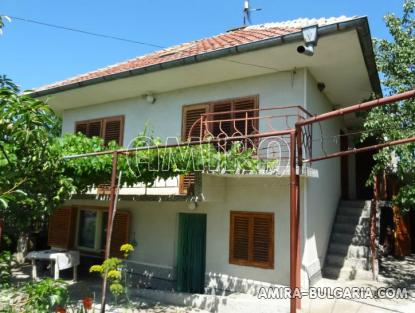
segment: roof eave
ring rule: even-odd
[[[288,34],[277,37],[239,45],[192,56],[135,69],[90,79],[83,81],[55,87],[43,90],[30,92],[29,95],[36,97],[41,97],[69,90],[105,82],[154,72],[158,71],[220,58],[280,45],[303,40],[302,31]],[[356,28],[358,34],[361,47],[372,88],[376,95],[381,96],[382,92],[374,55],[368,20],[367,17],[361,17],[354,19],[318,27],[318,35],[321,37],[333,34],[339,31],[344,31]]]

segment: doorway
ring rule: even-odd
[[[340,158],[341,166],[341,193],[342,199],[348,199],[349,197],[349,173],[348,156],[343,156]],[[348,137],[346,136],[345,135],[344,131],[340,130],[340,151],[347,151],[349,148],[348,141]]]
[[[200,293],[204,292],[205,269],[206,257],[206,214],[197,214],[179,213],[179,227],[178,242],[177,265],[177,289],[179,292]]]
[[[374,151],[369,151],[361,153],[357,153],[355,157],[356,169],[356,193],[357,199],[365,200],[369,200],[373,198],[373,187],[366,185],[371,173],[372,169],[375,164],[373,159]],[[367,138],[363,143],[356,144],[356,148],[360,148],[376,144],[376,140],[371,138]]]

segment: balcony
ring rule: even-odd
[[[262,160],[273,162],[277,165],[271,171],[266,172],[244,173],[239,174],[218,172],[206,170],[205,175],[231,177],[236,176],[257,177],[288,176],[290,171],[290,130],[295,129],[295,123],[313,115],[301,106],[280,106],[282,107],[204,113],[193,123],[187,135],[188,141],[192,143],[211,141],[219,152],[226,152],[234,141],[242,143],[243,149],[252,148],[256,157]],[[193,175],[189,180],[179,176],[171,179],[156,181],[152,187],[139,184],[133,187],[121,187],[119,194],[121,198],[133,200],[148,200],[152,201],[163,200],[181,200],[189,198],[188,192],[182,191],[190,188],[195,182]],[[304,130],[302,138],[302,146],[305,159],[311,157],[312,147],[312,127],[308,126]],[[102,185],[95,189],[91,189],[86,195],[81,195],[82,198],[91,199],[107,199],[110,191],[108,186]],[[303,167],[301,175],[315,177],[319,175],[316,171],[308,167]],[[201,179],[199,185],[193,193],[202,193],[203,189]]]

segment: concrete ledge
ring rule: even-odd
[[[266,288],[273,287],[281,287],[281,285],[274,284],[248,279],[241,278],[224,274],[206,273],[205,278],[205,282],[206,292],[210,294],[223,295],[227,295],[231,293],[241,293],[246,294],[252,296],[257,296],[259,292],[262,287]]]
[[[163,267],[154,265],[144,264],[127,261],[126,263],[128,272],[130,276],[130,280],[134,287],[140,287],[156,289],[165,290],[174,290],[176,286],[176,269],[174,268]]]
[[[141,289],[134,292],[134,296],[135,296],[173,305],[189,307],[205,310],[212,313],[232,313],[236,312],[241,313],[289,313],[289,300],[269,300],[259,299],[253,296],[237,294],[227,296],[205,295],[199,294],[179,293],[156,290]]]

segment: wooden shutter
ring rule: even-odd
[[[120,248],[124,243],[129,243],[130,223],[130,213],[127,211],[117,211],[117,212],[114,218],[113,228],[111,242],[110,254],[114,257],[123,257],[123,253],[120,252]]]
[[[66,249],[72,249],[73,247],[75,237],[76,219],[76,208],[70,207],[62,207],[54,210],[49,220],[48,241],[48,246]]]
[[[104,119],[103,137],[105,144],[109,143],[110,141],[114,140],[117,144],[122,145],[123,139],[123,130],[124,118],[122,117],[113,117],[115,118],[110,118]]]
[[[195,173],[190,173],[188,174],[179,176],[179,193],[182,194],[188,194],[193,187],[195,182]]]
[[[88,123],[86,122],[76,122],[75,127],[75,133],[78,133],[79,132],[85,135],[87,135]]]
[[[88,124],[87,136],[90,137],[101,137],[102,126],[102,122],[101,120],[97,120],[95,121],[90,121]]]
[[[191,141],[195,140],[199,140],[200,136],[200,127],[201,127],[200,123],[194,125],[196,121],[200,119],[202,114],[207,113],[209,109],[209,104],[198,104],[196,105],[188,105],[183,107],[182,116],[182,141],[186,141],[190,139]],[[192,128],[193,124],[195,127]]]
[[[209,108],[209,104],[198,104],[196,105],[189,105],[183,107],[182,116],[182,141],[193,140],[199,140],[200,137],[201,125],[200,123],[196,124],[194,123],[201,118],[201,115],[208,112]],[[181,175],[179,178],[179,194],[187,194],[195,181],[195,173],[190,173],[186,175]]]
[[[112,117],[100,119],[91,120],[83,121],[76,122],[75,127],[75,131],[76,133],[80,132],[88,137],[100,137],[104,139],[105,144],[113,140],[117,142],[117,144],[122,145],[123,141],[124,123],[124,116],[118,116],[116,117]]]
[[[273,220],[272,215],[268,214],[266,215],[254,215],[252,218],[252,228],[253,226],[252,239],[253,243],[252,250],[252,262],[255,264],[267,266],[272,266],[273,256]]]
[[[234,117],[235,119],[246,118],[246,117],[251,118],[258,116],[258,110],[254,110],[258,108],[258,97],[248,97],[246,98],[235,99],[233,105]],[[235,125],[238,131],[245,135],[249,135],[255,133],[258,128],[258,119],[250,119],[246,121],[237,121]]]
[[[231,212],[230,229],[230,246],[229,263],[234,264],[266,268],[274,268],[274,215],[270,213],[242,212]]]
[[[249,262],[249,217],[242,215],[234,215],[231,221],[231,225],[232,233],[233,237],[231,241],[233,243],[231,247],[231,258],[236,261]]]

